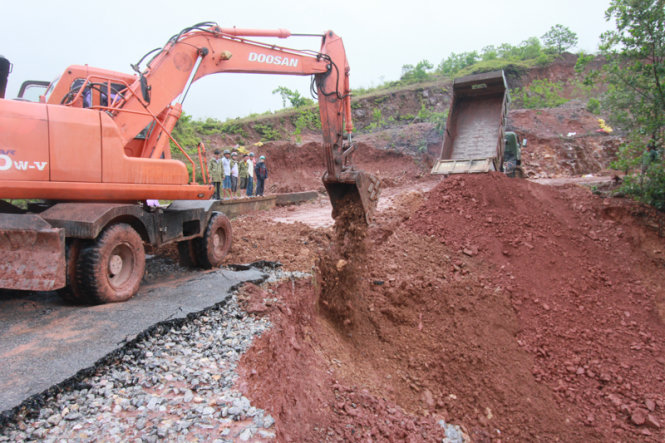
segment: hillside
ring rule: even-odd
[[[523,151],[524,168],[529,176],[535,178],[566,177],[605,173],[621,142],[621,136],[599,133],[598,115],[587,111],[587,101],[599,92],[582,86],[581,75],[575,71],[576,55],[564,54],[549,65],[526,70],[508,67],[505,72],[512,95],[508,123],[518,134],[528,140],[528,145]],[[427,173],[439,155],[451,96],[451,80],[439,80],[372,92],[352,99],[352,111],[358,148],[357,161],[361,167],[382,158],[380,165],[373,164],[373,171],[388,183],[399,182],[399,176]],[[266,156],[272,167],[269,192],[281,192],[319,189],[324,166],[320,149],[321,134],[315,123],[318,107],[289,109],[273,114],[229,121],[221,125],[212,123],[203,125],[203,133],[195,134],[207,145],[209,156],[213,149],[240,145]],[[559,107],[526,109],[521,106],[527,94],[537,99],[539,95],[556,95],[557,100],[565,102]],[[550,90],[542,90],[543,81],[546,85],[557,85]],[[595,60],[590,67],[596,67],[601,61]],[[538,85],[539,89],[530,90],[530,85]]]

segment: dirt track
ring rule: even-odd
[[[645,223],[638,206],[616,199],[599,199],[586,189],[571,185],[554,188],[492,174],[448,178],[429,191],[409,190],[409,185],[389,193],[391,205],[382,208],[368,235],[368,260],[357,270],[365,276],[356,302],[354,323],[343,327],[320,316],[316,304],[318,282],[303,281],[269,289],[281,302],[267,309],[275,326],[243,357],[245,389],[252,401],[276,415],[278,435],[284,441],[360,439],[434,439],[443,436],[437,420],[459,424],[473,440],[501,439],[527,441],[647,440],[662,441],[665,418],[665,343],[665,244]],[[277,259],[288,269],[310,270],[333,236],[330,227],[313,227],[303,223],[276,223],[271,219],[296,220],[306,207],[234,221],[235,232],[240,239],[230,260]],[[244,232],[261,246],[255,248],[243,247]],[[251,297],[253,306],[261,306],[262,292],[256,289]],[[434,181],[416,181],[416,188],[431,188]],[[311,208],[323,207],[322,202],[313,202]]]

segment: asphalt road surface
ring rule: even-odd
[[[202,273],[193,273],[180,280],[144,286],[137,295],[127,302],[96,306],[73,306],[52,293],[19,293],[6,291],[0,294],[0,412],[17,406],[33,395],[38,394],[76,374],[80,370],[94,366],[95,362],[117,349],[140,333],[156,323],[185,317],[190,313],[197,312],[226,300],[233,288],[245,281],[261,282],[267,275],[255,269],[242,271],[218,270]]]

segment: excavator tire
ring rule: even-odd
[[[145,271],[145,252],[142,239],[139,235],[129,224],[119,223],[107,227],[96,240],[81,249],[76,265],[76,296],[80,301],[92,304],[100,304],[125,301],[129,299],[137,292]]]
[[[67,239],[66,250],[66,286],[56,291],[63,299],[72,303],[78,303],[82,302],[81,295],[76,278],[76,266],[80,253],[82,241],[78,239]]]
[[[177,243],[179,258],[180,265],[184,267],[193,268],[198,266],[197,262],[196,251],[193,240],[185,240]]]
[[[223,259],[231,249],[232,239],[232,228],[229,219],[221,213],[216,213],[211,217],[203,237],[192,240],[194,248],[197,266],[206,269],[221,266]]]

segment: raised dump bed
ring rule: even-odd
[[[432,169],[432,174],[479,173],[502,169],[504,145],[504,124],[507,102],[507,88],[503,70],[472,75],[455,79],[453,86],[453,96],[450,107],[440,158]]]

